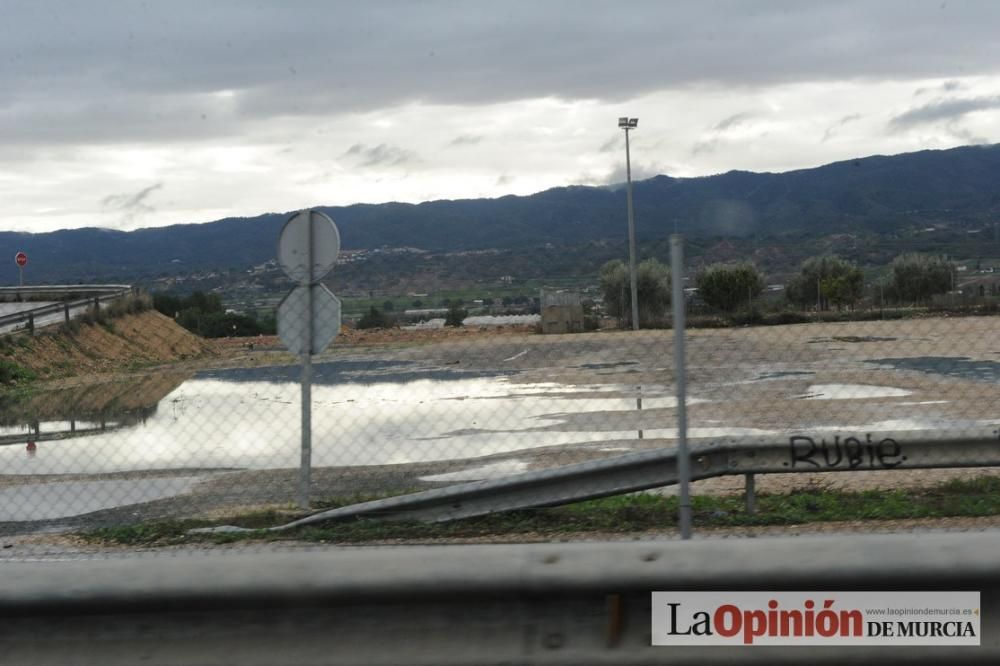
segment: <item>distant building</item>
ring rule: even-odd
[[[584,331],[584,314],[580,294],[576,292],[542,290],[540,300],[542,333],[549,334],[580,332]]]

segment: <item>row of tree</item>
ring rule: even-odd
[[[808,259],[800,267],[799,273],[787,282],[784,292],[787,300],[798,307],[824,310],[833,307],[840,309],[854,307],[864,296],[864,273],[854,264],[832,254]],[[883,297],[895,302],[915,305],[929,302],[934,295],[946,293],[953,288],[953,266],[941,258],[918,254],[907,254],[897,257],[892,263],[888,281],[880,284]],[[711,264],[698,273],[695,282],[701,300],[711,307],[726,312],[734,312],[744,306],[749,308],[766,287],[764,276],[751,262]],[[663,318],[670,301],[670,275],[668,267],[654,259],[647,259],[638,265],[637,278],[640,325],[647,325]],[[613,260],[603,266],[599,274],[606,312],[619,320],[619,325],[625,328],[631,317],[631,294],[627,264],[620,260]]]
[[[186,296],[164,293],[153,294],[153,305],[156,310],[173,319],[184,328],[201,336],[211,338],[234,336],[252,336],[262,334],[273,334],[277,331],[274,318],[263,319],[227,311],[218,295],[195,292]]]

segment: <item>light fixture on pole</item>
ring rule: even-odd
[[[628,231],[629,245],[629,268],[632,324],[633,330],[639,330],[639,321],[637,283],[636,250],[630,164],[629,131],[637,127],[638,118],[619,117],[618,127],[625,130],[626,147],[627,197]]]

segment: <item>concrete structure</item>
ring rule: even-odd
[[[584,331],[584,314],[580,294],[576,292],[556,291],[550,292],[542,289],[540,301],[542,332],[546,334],[555,333],[568,333]]]

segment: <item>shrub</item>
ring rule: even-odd
[[[368,312],[364,314],[358,322],[357,329],[365,329],[384,328],[388,326],[389,322],[382,312],[373,306],[371,306]]]
[[[764,278],[751,263],[742,262],[735,264],[713,264],[704,269],[696,278],[699,295],[708,305],[727,312],[732,312],[744,304],[751,310],[753,298],[760,295],[765,287]]]
[[[893,261],[891,279],[889,290],[894,298],[903,303],[927,303],[934,295],[946,293],[950,290],[953,279],[953,266],[939,258],[914,253],[901,255]]]
[[[444,325],[452,327],[459,327],[463,326],[465,318],[468,316],[468,311],[457,305],[452,305],[447,312]]]
[[[8,360],[0,360],[0,384],[13,384],[36,379],[37,375],[32,371]]]
[[[639,311],[640,325],[648,325],[662,318],[670,302],[670,275],[668,267],[655,259],[646,259],[639,264],[636,271],[637,292]],[[606,314],[616,318],[620,327],[626,327],[631,320],[631,284],[627,265],[622,260],[612,260],[603,265],[599,272],[600,286],[603,293]]]
[[[834,255],[825,255],[818,257],[813,257],[802,263],[799,274],[791,279],[786,286],[785,294],[789,301],[804,308],[815,305],[824,310],[830,302],[838,306],[852,306],[863,296],[863,273],[853,264]]]

